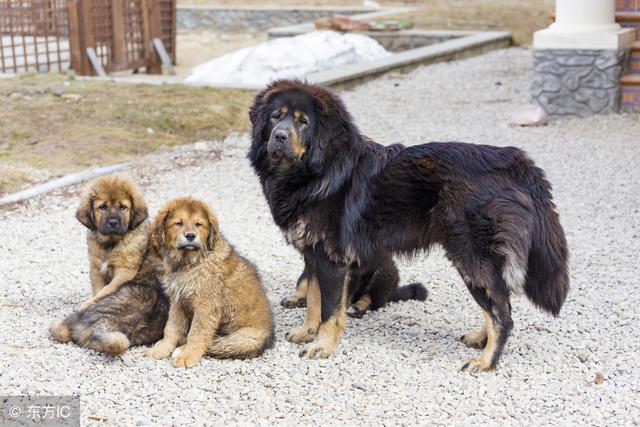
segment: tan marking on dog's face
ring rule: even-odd
[[[165,223],[165,244],[167,249],[172,249],[191,251],[200,251],[209,237],[209,223],[206,212],[201,209],[195,209],[185,206],[172,210],[167,217]]]
[[[305,153],[305,149],[304,145],[300,140],[298,132],[296,128],[292,126],[291,133],[291,141],[293,150],[298,158],[301,158],[304,153]]]
[[[284,105],[271,113],[271,121],[273,126],[269,142],[271,145],[275,144],[274,139],[277,131],[285,131],[289,139],[284,143],[280,147],[286,151],[290,151],[299,161],[306,151],[305,144],[302,142],[301,135],[309,126],[309,119],[305,114],[300,111],[291,111],[288,106]]]
[[[309,125],[309,120],[306,115],[299,111],[294,111],[293,115],[294,117],[294,123],[292,135],[292,142],[294,151],[300,159],[304,153],[305,153],[306,149],[300,138],[300,133],[307,129]]]

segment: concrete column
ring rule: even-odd
[[[620,25],[615,22],[615,4],[614,0],[556,0],[555,11],[555,22],[548,28],[554,32],[575,33],[589,33],[616,32],[621,29]]]
[[[634,40],[633,30],[621,28],[619,24],[615,23],[615,0],[556,0],[556,21],[548,28],[534,33],[534,48],[547,49],[616,49],[629,46]]]

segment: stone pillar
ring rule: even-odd
[[[534,33],[534,78],[532,86],[532,98],[551,116],[586,116],[599,113],[619,111],[621,92],[620,78],[628,55],[629,48],[635,37],[633,30],[621,28],[615,21],[615,0],[556,0],[556,21],[548,28]]]

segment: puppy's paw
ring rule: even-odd
[[[90,299],[86,301],[79,306],[78,311],[84,311],[88,309],[95,304],[96,300],[94,298],[90,298]]]
[[[51,323],[49,328],[50,332],[53,338],[60,342],[65,343],[69,342],[71,338],[71,332],[69,327],[64,320],[56,320]]]
[[[146,351],[145,350],[144,356],[153,358],[157,360],[163,359],[168,357],[171,355],[173,348],[169,345],[161,341],[156,343],[153,347]]]
[[[172,352],[171,356],[172,358],[176,358],[177,357],[183,352],[185,345],[183,345],[178,347]]]
[[[476,374],[481,372],[485,372],[493,370],[491,364],[484,359],[480,357],[481,358],[476,358],[472,359],[468,362],[462,367],[462,371],[472,374]]]
[[[468,347],[473,348],[483,349],[486,345],[487,339],[485,331],[478,331],[463,335],[459,340]]]
[[[348,307],[346,312],[348,317],[355,318],[361,318],[365,315],[366,311],[362,311],[358,309],[355,305],[351,305],[353,306]]]
[[[173,363],[174,367],[179,368],[190,368],[195,366],[199,363],[202,358],[202,355],[188,350],[184,350],[184,346],[179,348],[174,351],[174,355],[177,351],[177,354],[173,358]]]
[[[286,340],[293,343],[307,343],[312,341],[315,339],[317,332],[317,328],[309,327],[303,324],[302,326],[295,327],[289,330],[285,336]]]
[[[329,346],[323,343],[316,341],[306,344],[303,349],[299,354],[300,357],[306,357],[310,359],[322,359],[327,358],[333,354],[335,347],[333,346]]]
[[[294,296],[290,296],[281,300],[281,306],[288,309],[299,308],[306,307],[306,298],[298,298]]]

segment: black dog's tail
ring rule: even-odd
[[[527,272],[524,289],[527,296],[535,305],[557,317],[567,296],[569,289],[569,253],[564,232],[554,205],[551,194],[551,186],[545,178],[542,170],[534,167],[537,177],[529,184],[534,187],[533,202],[535,210],[535,215],[530,236],[531,240],[531,246],[528,257]]]
[[[397,287],[390,296],[388,300],[389,302],[393,302],[411,300],[415,300],[424,301],[427,299],[428,293],[427,289],[420,283],[413,283],[408,285]]]

